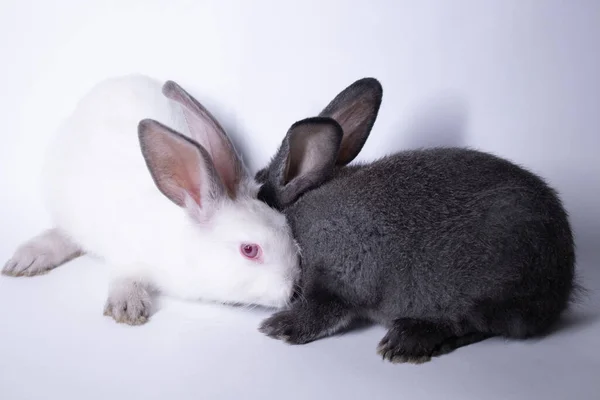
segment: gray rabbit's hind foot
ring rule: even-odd
[[[404,318],[397,320],[379,344],[377,352],[385,360],[395,363],[406,363],[419,364],[430,361],[432,357],[449,353],[460,347],[486,339],[491,335],[476,332],[461,336],[456,336],[450,327],[444,324],[415,319]]]

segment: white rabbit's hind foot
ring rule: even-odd
[[[11,258],[5,264],[2,270],[2,274],[10,276],[33,276],[45,273],[72,259],[84,254],[80,247],[69,238],[57,229],[51,229],[42,233],[19,246]]]

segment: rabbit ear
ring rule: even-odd
[[[292,125],[286,135],[278,152],[273,160],[273,163],[269,169],[269,180],[273,186],[280,207],[284,207],[292,203],[301,195],[310,189],[319,185],[329,178],[333,170],[343,133],[338,123],[333,119],[321,117],[315,117],[299,121]]]
[[[364,145],[376,120],[382,99],[382,87],[378,80],[374,78],[362,78],[349,86],[337,95],[319,115],[335,119],[343,129],[343,137],[337,159],[337,165],[345,165],[349,163],[357,156]]]
[[[138,133],[142,153],[153,180],[160,191],[173,202],[181,207],[198,206],[202,213],[208,212],[215,201],[225,196],[225,189],[206,150],[195,142],[160,123],[150,119],[145,119],[138,124]],[[194,204],[188,203],[191,198]]]
[[[239,157],[238,156],[232,143],[226,134],[224,129],[206,108],[174,81],[167,81],[163,86],[162,92],[168,98],[180,104],[183,108],[184,113],[190,132],[192,138],[205,148],[212,160],[221,180],[225,186],[230,197],[235,198],[239,182],[242,180],[245,170]]]

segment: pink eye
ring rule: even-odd
[[[259,258],[260,256],[261,250],[260,246],[259,246],[255,244],[243,244],[240,246],[240,250],[242,254],[242,255],[249,259],[255,260]]]

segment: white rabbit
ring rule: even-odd
[[[228,303],[251,304],[278,308],[286,305],[292,296],[299,271],[298,249],[285,217],[256,199],[258,185],[246,170],[221,126],[208,111],[175,82],[169,81],[164,84],[142,75],[130,75],[106,80],[94,87],[80,102],[58,131],[57,139],[52,143],[45,166],[46,200],[55,224],[53,228],[21,245],[3,268],[4,275],[31,276],[45,272],[73,258],[86,253],[102,257],[110,267],[111,279],[105,313],[117,321],[134,325],[146,322],[149,317],[152,293],[156,290],[175,297]]]

